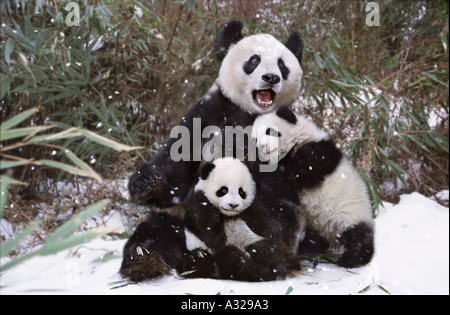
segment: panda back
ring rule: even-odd
[[[347,159],[343,158],[333,173],[326,177],[322,184],[318,188],[308,189],[302,192],[301,199],[309,222],[324,232],[325,235],[329,233],[327,239],[334,239],[337,233],[343,232],[350,227],[362,222],[373,223],[370,201],[365,184],[362,180],[357,172]]]

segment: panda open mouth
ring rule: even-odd
[[[271,89],[268,89],[264,90],[255,90],[252,92],[253,98],[256,104],[260,107],[265,109],[271,107],[274,101],[275,97],[275,92]]]

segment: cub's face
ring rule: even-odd
[[[228,216],[238,215],[252,204],[255,196],[255,184],[251,175],[248,169],[243,163],[236,159],[230,158],[222,158],[216,160],[203,168],[202,176],[199,182],[195,187],[195,191],[202,190],[210,203],[220,210],[221,213]]]
[[[293,147],[296,143],[291,129],[293,129],[293,125],[278,117],[275,112],[260,116],[254,121],[252,132],[252,138],[257,142],[258,152],[263,160],[278,161],[285,157],[287,154]]]
[[[269,112],[280,106],[289,105],[294,101],[298,94],[301,86],[302,70],[300,66],[299,60],[287,47],[272,36],[267,34],[260,34],[247,37],[239,41],[229,49],[228,53],[225,57],[219,72],[218,82],[225,95],[247,112],[252,113],[260,114]]]

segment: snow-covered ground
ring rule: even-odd
[[[449,209],[417,193],[401,196],[400,204],[395,205],[386,203],[376,220],[376,253],[372,262],[365,267],[348,270],[331,264],[319,263],[315,268],[312,266],[284,281],[256,283],[202,279],[185,280],[174,276],[169,276],[145,283],[124,285],[117,273],[121,262],[120,256],[125,240],[96,239],[80,247],[70,249],[51,256],[35,257],[2,274],[0,280],[0,294],[7,294],[219,294],[240,294],[247,295],[270,294],[339,294],[449,294]],[[448,197],[448,190],[444,194]]]

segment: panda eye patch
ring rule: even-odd
[[[220,197],[218,198],[225,196],[228,192],[229,191],[227,187],[225,186],[221,187],[216,193],[217,197]]]
[[[278,61],[278,66],[282,75],[282,77],[285,81],[287,79],[290,72],[288,68],[286,66],[282,58],[279,58]]]
[[[242,199],[246,199],[247,195],[243,189],[241,188],[243,187],[239,188],[239,195],[240,195]]]
[[[244,63],[243,68],[244,72],[248,75],[252,73],[258,66],[260,64],[261,60],[260,56],[255,54],[256,55],[253,55]]]
[[[280,138],[282,135],[281,133],[272,128],[268,128],[266,131],[266,135]]]

